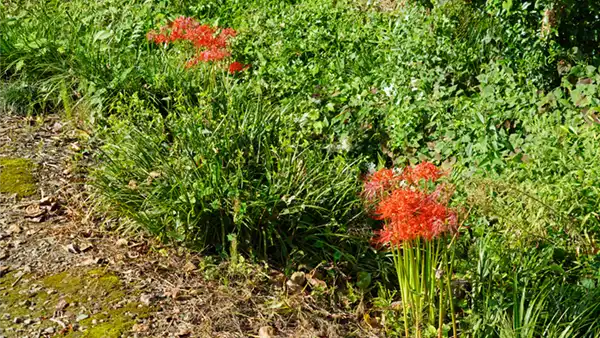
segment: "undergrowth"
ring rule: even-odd
[[[600,76],[597,57],[598,27],[594,3],[570,1],[401,1],[384,6],[380,2],[340,1],[101,1],[19,1],[4,1],[0,6],[0,65],[3,83],[0,89],[1,108],[27,114],[59,110],[81,127],[89,129],[99,149],[93,181],[109,213],[134,221],[158,237],[225,256],[233,237],[244,256],[294,270],[299,264],[332,266],[360,282],[384,318],[387,333],[401,335],[403,320],[390,305],[396,298],[390,279],[393,266],[389,252],[371,244],[372,231],[381,225],[370,219],[360,192],[366,174],[384,167],[397,169],[428,160],[444,169],[456,190],[451,202],[463,224],[453,250],[456,262],[450,277],[460,335],[491,337],[592,337],[598,334],[600,259],[596,242],[600,228],[600,155],[598,146],[600,126]],[[158,32],[182,15],[204,25],[235,30],[223,58],[187,64],[199,52],[185,44],[148,41],[147,32]],[[424,335],[450,334],[447,325],[438,332],[423,327]],[[227,68],[235,61],[241,63],[230,73]],[[448,313],[439,318],[448,325]]]

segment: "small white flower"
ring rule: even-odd
[[[371,174],[375,173],[376,169],[376,167],[375,163],[371,162],[367,163],[367,169],[369,174]]]
[[[418,90],[418,88],[419,80],[414,78],[412,78],[410,83],[412,91],[414,91]]]
[[[340,141],[339,149],[343,151],[349,151],[351,147],[351,143],[349,138],[347,137],[343,137]]]
[[[393,85],[391,84],[383,88],[383,90],[386,95],[386,96],[391,97],[395,95],[395,89]]]

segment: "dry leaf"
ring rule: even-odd
[[[196,268],[196,267],[193,263],[188,261],[184,266],[183,268],[185,272],[191,272],[195,270]]]
[[[8,229],[8,233],[11,234],[18,234],[22,231],[21,228],[16,224],[12,224]]]
[[[192,333],[190,329],[185,328],[181,328],[176,335],[179,337],[189,337],[191,334]]]
[[[154,301],[155,297],[153,295],[144,293],[140,297],[140,302],[147,306],[151,306],[149,305]]]
[[[128,187],[132,190],[137,190],[138,186],[137,187],[137,182],[134,180],[130,180],[128,184]]]
[[[131,331],[139,333],[148,331],[149,328],[148,325],[142,324],[134,324]]]
[[[92,244],[88,242],[84,242],[80,247],[80,252],[85,252],[93,248],[94,247],[93,244]]]
[[[64,247],[67,252],[76,254],[80,252],[79,246],[75,243],[70,243]]]
[[[269,326],[264,326],[260,328],[258,333],[259,337],[260,338],[273,338],[275,334],[275,332],[273,328]]]
[[[116,241],[116,245],[119,246],[123,247],[128,245],[128,241],[126,239],[122,238],[121,238]]]
[[[174,300],[176,300],[180,292],[180,290],[178,287],[174,287],[164,293],[164,296],[169,297],[170,297]]]
[[[298,271],[293,273],[290,279],[292,282],[300,286],[304,286],[306,283],[306,277],[305,273],[301,271]]]
[[[56,306],[55,305],[55,310],[56,312],[60,312],[64,310],[69,305],[68,302],[63,299],[60,299]]]
[[[46,210],[41,208],[40,205],[41,204],[33,203],[35,204],[30,204],[25,210],[27,218],[28,217],[38,217],[42,215],[46,212]]]

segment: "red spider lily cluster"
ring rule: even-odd
[[[380,245],[399,246],[402,242],[417,239],[431,240],[444,234],[455,231],[457,227],[457,215],[448,205],[451,193],[445,184],[437,184],[434,189],[429,189],[422,183],[427,182],[433,183],[446,174],[430,162],[424,162],[414,166],[409,166],[398,172],[390,169],[382,169],[366,177],[364,184],[364,197],[366,201],[374,205],[373,218],[385,221],[382,229],[376,232],[375,242]]]
[[[180,17],[162,28],[158,31],[152,30],[147,35],[148,40],[157,44],[167,44],[179,41],[189,41],[196,49],[196,55],[186,63],[186,68],[190,68],[195,66],[200,62],[220,61],[232,55],[228,49],[229,39],[235,37],[237,33],[231,28],[226,28],[222,29],[204,24],[201,24],[193,18],[185,17]],[[229,73],[235,73],[247,69],[250,65],[244,65],[236,61],[229,65]]]

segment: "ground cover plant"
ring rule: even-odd
[[[98,196],[111,215],[129,220],[163,240],[175,242],[206,254],[230,255],[232,245],[250,260],[264,260],[287,271],[327,266],[331,277],[350,275],[382,322],[383,331],[390,336],[557,337],[594,337],[600,334],[600,258],[597,240],[600,229],[600,92],[598,7],[595,3],[565,0],[513,1],[270,1],[35,1],[5,1],[0,5],[1,101],[4,108],[28,114],[59,110],[90,134],[97,151],[97,169],[92,173]]]

